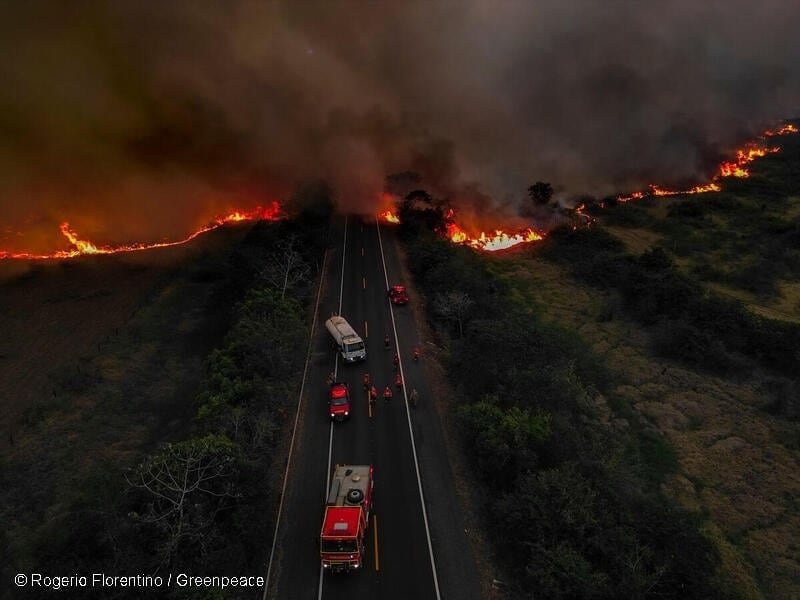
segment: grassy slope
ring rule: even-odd
[[[647,331],[623,316],[618,297],[577,283],[563,268],[537,258],[535,249],[530,256],[510,257],[496,264],[524,299],[541,306],[554,322],[576,329],[619,375],[623,381],[608,397],[601,413],[612,427],[654,426],[666,434],[678,455],[678,470],[668,478],[664,489],[686,507],[707,517],[706,532],[719,549],[722,560],[720,583],[727,596],[750,598],[800,597],[800,432],[800,425],[764,412],[764,399],[746,375],[739,381],[722,379],[656,358],[650,350]],[[770,268],[768,245],[773,244],[772,256],[780,255],[780,231],[796,226],[800,200],[794,191],[800,184],[800,135],[783,139],[786,151],[754,164],[752,180],[732,183],[722,194],[684,198],[651,199],[603,210],[599,220],[635,254],[657,245],[667,251],[684,271],[718,293],[738,299],[766,317],[800,321],[800,277],[795,269],[785,269],[754,290],[747,271]],[[699,203],[699,207],[686,207],[686,203]]]
[[[16,568],[37,566],[27,562],[41,556],[50,535],[67,535],[68,523],[82,504],[95,505],[97,497],[108,497],[108,513],[89,520],[101,528],[104,518],[114,516],[115,491],[123,487],[122,470],[138,456],[154,448],[161,440],[179,438],[191,425],[196,408],[195,391],[204,374],[204,360],[209,351],[220,342],[230,322],[230,303],[219,296],[227,282],[228,255],[248,228],[218,230],[198,240],[190,248],[121,259],[110,257],[37,267],[27,279],[13,279],[4,286],[4,305],[14,310],[6,315],[23,342],[15,350],[13,369],[5,383],[12,391],[25,388],[19,378],[29,372],[32,383],[24,396],[17,394],[12,413],[21,417],[10,422],[14,442],[5,449],[1,466],[0,512],[6,525],[4,546]]]
[[[578,283],[554,264],[533,258],[504,261],[498,265],[522,295],[545,307],[551,320],[577,330],[623,379],[601,412],[612,427],[625,427],[638,422],[654,426],[665,433],[677,452],[680,468],[669,479],[665,490],[688,508],[708,516],[707,532],[720,549],[723,560],[722,586],[747,598],[796,596],[800,591],[797,539],[800,539],[800,508],[795,500],[800,492],[800,444],[796,443],[797,425],[769,415],[760,409],[760,399],[750,385],[707,376],[655,358],[650,354],[646,333],[634,323],[616,317],[608,321],[609,305],[615,302],[608,295]]]

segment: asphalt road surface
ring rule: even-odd
[[[274,548],[269,564],[266,598],[296,598],[465,599],[480,598],[480,586],[476,566],[459,508],[438,415],[420,364],[412,360],[412,349],[419,345],[414,318],[408,307],[390,305],[387,295],[388,285],[403,284],[393,228],[351,216],[335,222],[328,252],[308,367],[299,401],[299,411],[275,540],[264,542]],[[322,573],[318,543],[330,473],[334,464],[373,464],[375,468],[374,505],[367,534],[364,565],[360,571],[343,574]],[[334,313],[343,315],[366,341],[367,360],[349,366],[337,357],[323,322]],[[327,411],[327,375],[334,370],[338,380],[349,382],[351,393],[351,418],[343,423],[330,423]],[[389,384],[395,393],[388,402],[380,394],[374,410],[370,409],[361,379],[367,371],[380,392]],[[397,390],[392,358],[397,351],[405,388]],[[421,399],[417,408],[408,406],[407,395],[415,386]],[[384,335],[390,336],[390,348],[385,348]]]

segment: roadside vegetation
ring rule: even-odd
[[[148,575],[168,573],[262,575],[280,484],[278,473],[287,420],[299,382],[307,343],[313,280],[321,264],[331,207],[330,190],[320,185],[301,190],[296,197],[296,218],[275,223],[257,222],[231,251],[184,262],[160,282],[104,352],[82,358],[74,367],[53,375],[53,398],[29,408],[12,447],[3,460],[0,511],[5,527],[2,538],[4,578],[9,582],[15,572]],[[158,597],[224,598],[251,597],[257,590],[196,593],[174,589]],[[107,590],[70,590],[70,597],[141,597],[149,592],[116,588]],[[24,597],[24,590],[15,590],[14,597]]]
[[[505,576],[507,597],[588,598],[648,597],[756,599],[794,597],[799,594],[800,478],[800,259],[798,253],[800,202],[800,135],[781,137],[782,151],[752,163],[750,179],[724,179],[722,192],[623,202],[585,200],[596,221],[588,228],[553,230],[543,243],[491,257],[454,246],[425,233],[444,226],[445,206],[418,191],[400,207],[410,265],[429,300],[428,317],[446,356],[464,453],[476,467],[484,526]]]
[[[474,465],[481,491],[477,493],[483,519],[510,597],[585,598],[657,597],[707,598],[716,596],[714,574],[721,560],[711,542],[699,532],[704,518],[685,510],[662,492],[661,484],[677,467],[677,456],[667,440],[653,427],[615,415],[606,398],[620,383],[618,377],[578,334],[547,319],[547,310],[530,297],[525,279],[506,278],[496,260],[441,240],[429,230],[441,223],[442,210],[431,207],[401,207],[401,232],[408,249],[408,260],[418,284],[430,300],[430,318],[440,344],[446,349],[448,374],[456,392],[455,410],[461,427],[463,448]]]

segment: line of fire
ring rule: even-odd
[[[713,192],[721,191],[720,179],[728,177],[746,178],[750,175],[747,165],[758,158],[780,151],[780,146],[768,145],[768,139],[778,136],[798,133],[798,128],[790,123],[778,129],[766,131],[754,141],[749,142],[741,149],[737,150],[735,160],[722,162],[709,183],[682,190],[673,190],[665,189],[653,184],[645,191],[638,191],[628,195],[621,195],[616,198],[620,203],[654,196],[672,196]],[[455,216],[451,210],[447,216],[446,235],[453,243],[464,244],[480,250],[492,252],[509,248],[520,244],[541,241],[547,233],[527,228],[512,234],[497,228],[493,233],[482,232],[471,236],[454,221]],[[379,215],[387,223],[399,224],[400,220],[393,210],[386,210]],[[583,212],[583,205],[579,205],[574,212],[586,222],[591,222],[592,218]]]
[[[69,242],[70,248],[47,254],[20,252],[16,253],[0,250],[0,260],[11,259],[39,260],[72,258],[77,256],[133,252],[184,244],[203,234],[229,223],[257,220],[277,220],[286,217],[277,201],[273,201],[267,208],[258,207],[250,211],[236,210],[224,216],[214,218],[207,224],[180,240],[154,243],[138,243],[118,246],[96,245],[89,241],[80,239],[78,233],[72,230],[68,222],[63,222],[59,230]],[[719,192],[721,188],[721,180],[728,177],[745,178],[750,176],[748,165],[758,158],[780,151],[780,146],[769,144],[771,139],[779,136],[798,133],[798,128],[790,123],[778,129],[769,130],[737,151],[735,159],[722,162],[714,175],[708,183],[683,190],[670,190],[651,183],[648,189],[616,197],[620,203],[650,197],[670,196]],[[466,245],[482,251],[492,252],[542,240],[547,233],[529,227],[510,233],[499,228],[489,233],[483,232],[469,233],[456,222],[456,216],[453,209],[449,209],[446,219],[446,230],[442,233],[454,243]],[[389,208],[379,213],[379,218],[385,223],[400,224],[396,211]],[[592,219],[583,213],[583,206],[578,206],[574,212],[589,223]]]

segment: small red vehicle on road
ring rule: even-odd
[[[342,421],[350,416],[350,397],[348,384],[340,382],[335,382],[331,385],[329,399],[329,412],[331,420]]]
[[[404,286],[399,285],[395,285],[390,287],[388,291],[388,295],[391,302],[396,305],[403,305],[408,304],[409,298],[406,291]]]

